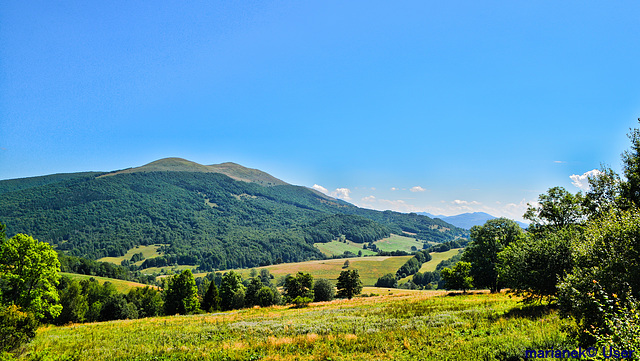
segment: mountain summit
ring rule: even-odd
[[[286,182],[274,177],[267,173],[256,169],[248,168],[232,162],[227,162],[219,164],[203,165],[187,160],[180,158],[173,157],[158,160],[139,167],[127,169],[106,174],[103,176],[110,176],[120,174],[148,172],[189,172],[218,173],[223,174],[233,179],[251,183],[256,183],[265,186],[288,185]]]

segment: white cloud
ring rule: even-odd
[[[554,163],[561,164],[566,163],[566,161],[555,160]]]
[[[472,202],[461,200],[455,200],[451,203],[458,205],[462,205],[466,206],[473,205],[481,205],[481,203],[476,201],[470,201]]]
[[[427,190],[419,186],[415,186],[410,189],[411,192],[423,192]]]
[[[314,184],[311,188],[316,190],[327,195],[329,194],[329,192],[326,188],[321,186],[317,184]]]
[[[392,191],[395,191],[399,189],[395,187],[393,187],[389,189]]]
[[[337,188],[335,191],[331,192],[331,196],[335,198],[346,200],[351,200],[350,196],[351,190],[350,190],[347,188]]]
[[[586,172],[581,175],[577,175],[575,174],[570,176],[573,185],[580,189],[584,191],[588,191],[590,190],[590,186],[588,182],[588,178],[591,177],[595,177],[603,173],[597,169],[593,169],[593,170]]]
[[[311,188],[320,192],[324,194],[332,197],[349,201],[351,200],[350,196],[351,190],[347,188],[338,188],[334,191],[330,191],[324,187],[317,184],[314,184]]]

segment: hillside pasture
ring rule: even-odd
[[[447,294],[442,291],[404,291],[393,294],[314,303],[303,309],[280,306],[186,316],[176,316],[61,326],[44,326],[39,329],[36,336],[23,350],[19,358],[23,360],[61,359],[70,360],[288,360],[491,360],[524,359],[524,350],[549,349],[576,349],[567,332],[570,320],[560,318],[557,311],[543,306],[525,307],[517,302],[521,299],[503,294]]]
[[[373,255],[377,253],[368,249],[363,249],[363,244],[354,242],[347,240],[343,242],[336,240],[330,242],[326,243],[315,243],[314,246],[315,247],[322,252],[325,256],[330,257],[334,255],[341,255],[346,252],[350,252],[357,255],[361,251],[364,256]]]
[[[138,253],[142,253],[144,259],[154,258],[163,255],[159,252],[159,248],[163,245],[161,244],[157,244],[153,245],[143,246],[140,245],[128,250],[124,256],[118,257],[104,257],[97,260],[101,262],[107,262],[115,264],[120,265],[123,260],[130,260],[133,255]],[[133,263],[138,266],[142,264],[144,260]]]
[[[417,250],[423,250],[424,241],[416,241],[416,237],[411,237],[403,236],[395,234],[391,234],[390,237],[385,238],[377,241],[373,243],[381,250],[390,252],[395,251],[399,251],[412,252],[412,246],[415,246]]]
[[[61,272],[60,275],[62,276],[66,276],[72,279],[79,281],[92,278],[96,279],[100,284],[104,284],[105,282],[109,282],[114,285],[118,292],[126,293],[133,288],[142,287],[147,287],[147,286],[156,288],[158,287],[135,282],[134,282],[117,279],[87,275],[76,274],[72,273]]]

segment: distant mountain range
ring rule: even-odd
[[[487,221],[492,219],[499,218],[484,212],[465,213],[461,214],[452,216],[436,215],[431,214],[427,212],[419,212],[418,214],[427,216],[434,219],[440,219],[446,222],[461,228],[466,229],[470,229],[476,225],[483,225]],[[527,229],[528,224],[522,222],[516,221],[523,229]]]
[[[420,239],[438,243],[468,236],[468,231],[440,220],[421,215],[363,209],[305,187],[291,185],[260,170],[247,168],[234,163],[203,165],[179,158],[166,158],[142,166],[118,171],[63,174],[0,181],[0,223],[7,225],[7,235],[25,233],[52,244],[60,252],[92,259],[122,256],[135,246],[159,244],[162,256],[145,260],[145,268],[178,264],[197,265],[203,270],[251,267],[283,262],[293,262],[325,258],[313,244],[329,242],[342,236],[357,243],[372,242],[395,234],[409,233]]]

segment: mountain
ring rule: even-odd
[[[7,225],[7,234],[26,233],[54,245],[59,252],[94,259],[107,256],[118,257],[138,245],[162,244],[159,250],[162,256],[145,260],[145,267],[179,264],[197,265],[203,270],[252,267],[282,262],[293,262],[325,258],[312,244],[331,241],[343,235],[354,242],[373,242],[394,233],[413,232],[417,238],[434,242],[442,242],[468,236],[468,232],[443,221],[414,214],[363,209],[305,187],[290,185],[264,172],[229,163],[208,166],[177,158],[167,158],[139,167],[105,173],[87,172],[0,181],[0,222]]]
[[[464,213],[462,214],[451,216],[435,215],[425,212],[421,212],[417,214],[424,215],[436,219],[440,219],[457,227],[465,229],[470,229],[476,225],[483,225],[486,221],[497,218],[487,213],[483,212]],[[526,229],[528,226],[528,224],[521,222],[516,221],[520,226],[521,228]]]
[[[274,177],[269,174],[256,169],[247,168],[235,163],[229,162],[219,164],[207,165],[203,165],[180,158],[167,158],[158,160],[137,168],[131,168],[106,174],[102,176],[109,176],[121,174],[148,172],[161,172],[165,171],[176,172],[187,172],[218,173],[223,174],[233,179],[247,182],[256,183],[265,186],[288,185],[288,183]]]

